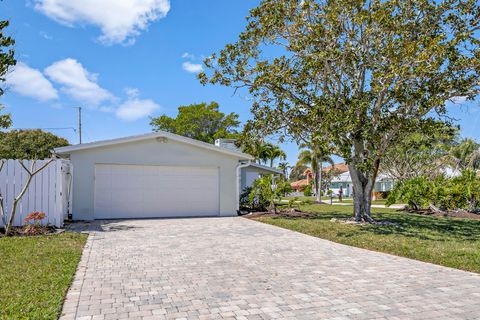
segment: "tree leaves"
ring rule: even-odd
[[[202,103],[178,107],[178,115],[174,118],[164,115],[156,118],[152,118],[150,123],[154,131],[161,130],[184,136],[209,143],[214,143],[215,140],[221,138],[231,138],[236,137],[238,133],[236,130],[240,124],[238,120],[239,114],[231,113],[226,115],[219,111],[219,105],[215,102],[211,102],[210,104]]]

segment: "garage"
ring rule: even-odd
[[[241,185],[242,172],[254,158],[233,148],[204,142],[162,131],[146,134],[86,143],[53,149],[56,156],[70,160],[72,171],[72,184],[71,191],[72,197],[70,218],[74,220],[154,218],[184,217],[237,216],[239,194]]]
[[[163,217],[214,216],[219,216],[219,180],[218,167],[163,166],[129,165],[107,164],[95,164],[95,194],[94,219],[117,219],[134,217],[138,218]]]

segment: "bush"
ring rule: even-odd
[[[289,182],[287,181],[279,181],[278,183],[277,181],[276,191],[283,196],[285,196],[290,193],[294,191]]]
[[[304,188],[303,192],[304,196],[308,197],[311,196],[312,196],[313,192],[312,194],[312,190],[310,186],[308,185]]]
[[[442,176],[432,179],[425,177],[419,177],[407,180],[397,184],[391,191],[388,196],[386,204],[389,205],[400,202],[405,202],[411,208],[417,210],[426,208],[432,204],[443,210],[449,210],[462,209],[474,211],[480,203],[480,179],[473,170],[464,170],[460,176],[452,178],[446,178]]]
[[[251,209],[250,206],[249,196],[252,190],[252,187],[245,187],[241,192],[239,201],[240,209]]]
[[[245,188],[243,193],[244,193],[245,200],[244,205],[248,207],[250,210],[261,211],[265,211],[275,209],[275,200],[279,198],[282,190],[281,188],[272,188],[273,176],[269,175],[257,179],[249,189]]]
[[[417,177],[399,183],[392,189],[387,199],[386,205],[388,206],[398,202],[406,202],[408,206],[416,210],[417,210],[427,207],[432,203],[432,193],[434,184],[425,177]]]

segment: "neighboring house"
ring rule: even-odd
[[[329,189],[333,191],[333,195],[339,195],[340,186],[343,190],[343,196],[347,197],[351,197],[353,194],[353,186],[350,174],[348,170],[348,166],[343,163],[339,163],[341,164],[336,164],[332,167],[326,167],[324,170],[328,172],[333,169],[339,173],[333,177],[329,186]],[[375,193],[382,192],[390,191],[393,187],[395,180],[383,174],[379,174],[377,177],[373,192]]]
[[[290,184],[292,188],[293,189],[297,192],[300,192],[304,190],[306,186],[312,185],[310,184],[313,183],[313,174],[311,169],[309,168],[308,168],[303,172],[303,176],[307,177],[306,178],[293,182]]]
[[[337,196],[341,187],[343,191],[343,196],[347,197],[351,197],[353,193],[353,186],[348,167],[345,163],[340,163],[333,166],[326,167],[322,170],[327,173],[333,170],[336,172],[329,185],[328,189],[332,190],[333,195]],[[394,184],[394,180],[386,175],[382,174],[379,174],[376,182],[374,188],[374,193],[380,192],[384,192],[388,191],[392,189]],[[305,179],[294,182],[291,184],[294,189],[298,191],[305,187],[311,180],[311,176],[309,176],[308,168],[305,173],[306,173],[307,179]]]
[[[257,177],[266,170],[250,164],[254,157],[220,145],[213,145],[170,133],[161,131],[154,133],[57,148],[53,151],[59,156],[70,159],[73,167],[72,204],[73,220],[82,220],[128,218],[207,216],[232,216],[236,214],[241,186],[250,183],[253,175],[247,173],[257,171]],[[245,181],[241,178],[245,173]]]

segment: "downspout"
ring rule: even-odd
[[[246,161],[248,162],[240,162],[238,166],[236,168],[237,189],[236,196],[236,208],[237,214],[239,214],[240,209],[240,205],[239,203],[240,199],[240,195],[241,189],[240,191],[241,181],[241,169],[247,167],[251,165],[251,160]]]

